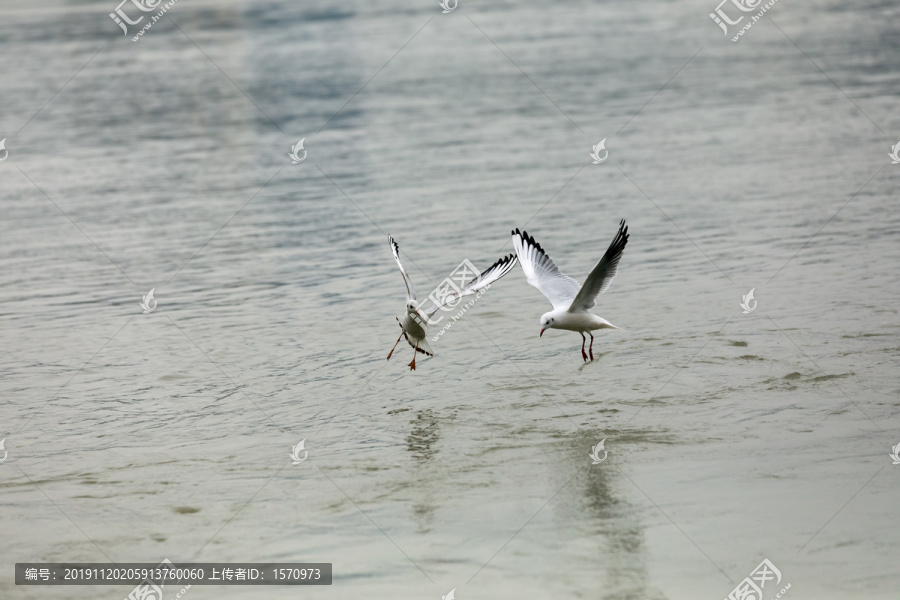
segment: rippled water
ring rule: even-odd
[[[439,598],[455,588],[456,598],[723,598],[766,557],[779,567],[790,598],[896,598],[900,471],[887,456],[900,439],[897,169],[886,155],[900,135],[897,6],[886,2],[781,1],[736,44],[709,20],[713,1],[467,2],[445,15],[436,2],[180,2],[138,42],[128,41],[108,17],[116,2],[10,2],[0,8],[0,131],[10,155],[0,166],[0,329],[3,341],[0,423],[9,457],[0,467],[0,595],[4,598],[122,598],[128,588],[15,587],[15,561],[313,561],[334,563],[334,586],[304,590],[194,586],[187,598]],[[538,317],[550,307],[517,269],[488,292],[410,373],[407,345],[385,362],[405,296],[385,235],[396,236],[420,296],[426,295],[465,257],[483,268],[508,251],[508,230],[526,225],[565,271],[582,280],[611,239],[621,217],[633,233],[617,277],[595,311],[626,331],[597,333],[594,363],[582,364],[577,334],[538,334]],[[593,166],[587,153],[605,137],[609,160]],[[286,153],[302,137],[309,158],[293,166]],[[593,467],[587,453],[603,438],[609,459]],[[292,466],[289,450],[303,438],[310,458]],[[159,307],[145,316],[138,303],[152,287]],[[758,307],[745,316],[738,302],[753,287]]]

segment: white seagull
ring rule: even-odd
[[[546,329],[554,328],[579,332],[583,338],[582,353],[584,361],[589,360],[584,348],[586,331],[591,336],[590,359],[594,360],[592,352],[593,335],[590,331],[598,329],[621,329],[602,318],[587,311],[596,304],[596,298],[606,290],[617,273],[618,264],[629,237],[628,228],[622,220],[617,234],[604,255],[588,276],[583,287],[574,279],[562,273],[538,243],[524,231],[520,233],[518,229],[512,231],[512,242],[528,283],[543,293],[551,302],[553,310],[542,315],[540,320],[541,336]]]
[[[428,319],[439,309],[455,299],[474,294],[498,280],[514,268],[518,260],[514,253],[499,259],[485,271],[471,281],[458,293],[454,292],[445,297],[442,302],[422,310],[416,298],[416,293],[411,280],[400,260],[398,243],[390,236],[390,244],[394,258],[402,274],[407,291],[406,313],[403,318],[396,317],[402,331],[386,359],[389,360],[401,338],[405,337],[410,346],[414,348],[413,360],[408,365],[411,370],[415,370],[416,352],[420,352],[428,356],[435,356],[426,340]]]

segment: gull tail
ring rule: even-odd
[[[408,335],[404,330],[403,335],[410,347],[415,348],[418,352],[430,357],[435,356],[431,348],[425,339],[420,339],[418,340]]]
[[[606,320],[601,317],[596,317],[595,315],[597,325],[596,329],[610,329],[624,331],[624,329],[613,324]]]
[[[432,350],[427,341],[423,339],[423,340],[419,341],[418,352],[422,353],[433,358],[434,354]]]

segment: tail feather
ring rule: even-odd
[[[426,340],[421,340],[418,347],[418,351],[433,358],[434,354],[431,348],[428,344]]]
[[[597,329],[611,329],[623,331],[625,330],[609,322],[601,317],[596,317],[600,323]]]
[[[411,347],[415,348],[418,352],[426,355],[427,356],[433,357],[434,354],[431,348],[425,339],[421,339],[416,342],[416,340],[410,336],[404,331],[403,333],[404,337]]]

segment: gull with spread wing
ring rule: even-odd
[[[596,304],[596,298],[606,290],[617,273],[617,267],[629,237],[628,228],[622,220],[617,234],[604,255],[590,273],[582,286],[574,279],[562,273],[534,238],[517,229],[512,232],[512,242],[528,283],[546,296],[553,306],[553,310],[542,315],[540,320],[541,336],[546,329],[553,328],[579,332],[583,340],[581,353],[585,362],[589,359],[584,349],[586,331],[591,336],[590,359],[594,360],[592,350],[593,338],[592,329],[621,329],[588,311]]]
[[[415,290],[411,280],[400,260],[398,243],[390,236],[390,244],[393,255],[403,277],[407,292],[406,313],[403,318],[396,317],[402,331],[387,357],[389,361],[401,338],[405,337],[410,346],[414,348],[413,360],[408,365],[412,371],[416,369],[415,361],[417,351],[428,356],[435,356],[426,340],[428,319],[438,310],[456,299],[476,293],[498,280],[514,268],[518,260],[514,254],[502,257],[487,269],[467,284],[458,292],[454,292],[446,296],[440,304],[434,304],[423,310],[418,303]]]

